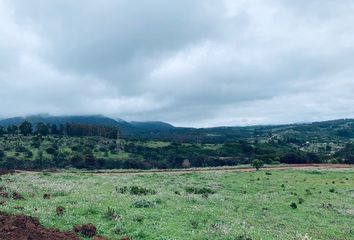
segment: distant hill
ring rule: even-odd
[[[342,119],[338,120],[320,122],[282,125],[267,125],[238,127],[231,127],[195,128],[171,128],[148,131],[139,131],[126,136],[129,137],[145,140],[164,140],[166,141],[212,143],[222,143],[232,141],[261,139],[259,140],[270,140],[286,142],[302,142],[311,141],[318,142],[320,138],[327,142],[342,140],[354,139],[354,119]]]
[[[35,125],[40,122],[55,124],[60,124],[71,123],[97,125],[110,126],[114,126],[119,128],[125,138],[145,140],[161,140],[166,141],[189,142],[219,143],[249,139],[257,139],[292,142],[301,142],[322,139],[326,141],[334,141],[342,139],[354,139],[354,119],[343,119],[328,121],[308,123],[280,125],[273,125],[238,127],[233,127],[195,128],[187,128],[175,127],[168,123],[156,121],[142,122],[130,122],[119,119],[113,119],[102,115],[82,116],[60,116],[38,115],[24,117],[17,117],[0,120],[0,125],[6,127],[13,124],[18,125],[26,120]]]
[[[58,124],[73,123],[88,124],[97,125],[112,126],[116,126],[118,122],[113,119],[103,116],[99,115],[85,116],[57,116],[35,115],[31,115],[33,116],[21,117],[17,117],[0,120],[0,125],[4,126],[13,125],[18,125],[22,123],[24,121],[28,121],[35,125],[40,122],[54,124],[60,125]]]
[[[128,122],[121,119],[116,120],[105,116],[99,115],[77,116],[61,116],[39,115],[32,115],[25,117],[16,117],[4,119],[0,120],[0,125],[6,127],[10,125],[20,125],[22,122],[27,121],[31,122],[34,126],[40,122],[59,125],[68,123],[85,124],[93,125],[114,126],[119,128],[124,134],[129,135],[136,133],[148,131],[163,130],[173,129],[175,127],[170,124],[158,121],[154,122]]]
[[[138,122],[132,121],[134,122],[130,122],[131,125],[138,128],[148,130],[170,130],[176,128],[172,125],[164,122],[157,121],[143,122]]]

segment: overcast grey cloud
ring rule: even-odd
[[[298,122],[353,117],[354,95],[354,2],[350,0],[335,1],[329,0],[223,0],[180,0],[176,1],[154,0],[30,0],[0,0],[0,117],[41,113],[58,114],[101,114],[133,120],[163,120],[181,126],[241,125]]]

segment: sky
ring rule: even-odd
[[[180,126],[208,127],[305,122],[354,117],[354,0],[329,0],[131,0],[0,0],[0,118],[45,113],[53,115],[81,115],[100,114],[128,120],[161,120]]]

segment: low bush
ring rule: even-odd
[[[116,187],[116,191],[122,194],[124,194],[128,193],[132,195],[155,195],[156,193],[156,191],[155,190],[142,187],[138,186],[131,186],[129,187],[125,186],[120,188]]]
[[[202,187],[203,188],[195,187],[186,187],[185,190],[187,193],[194,194],[199,194],[203,195],[208,194],[215,194],[216,192],[216,191],[210,188]]]
[[[155,203],[154,202],[143,199],[142,199],[135,201],[133,204],[134,207],[137,208],[150,208],[155,206],[157,204]]]
[[[135,186],[131,186],[129,190],[129,193],[132,195],[146,195],[150,194],[152,195],[156,194],[156,191],[152,189],[148,189],[143,187]]]
[[[143,222],[143,221],[145,217],[142,215],[138,215],[136,216],[132,219],[136,222],[140,222],[139,223]]]
[[[106,211],[105,212],[105,217],[109,220],[119,220],[120,218],[120,217],[117,213],[115,209],[108,207]]]

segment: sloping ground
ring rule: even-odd
[[[10,170],[12,171],[8,170],[0,170],[0,177],[1,175],[12,174],[16,172],[12,170]]]
[[[0,239],[3,240],[49,240],[47,239],[56,240],[80,240],[74,233],[70,232],[61,232],[57,230],[53,229],[46,229],[41,225],[37,219],[31,217],[20,215],[11,215],[4,213],[0,213]]]
[[[179,174],[199,172],[203,173],[208,172],[252,172],[257,170],[251,167],[237,166],[232,166],[230,167],[219,167],[201,168],[179,169],[169,169],[147,170],[110,170],[104,171],[106,170],[86,171],[70,171],[70,173],[86,173],[102,175],[113,175],[117,176],[124,175],[129,175],[159,173],[164,173]],[[354,169],[354,165],[344,164],[286,164],[288,165],[269,166],[265,166],[260,169],[265,170],[308,170],[315,169],[313,170],[319,169],[317,170],[326,169]],[[23,172],[29,173],[31,172],[25,171],[16,171],[22,173]]]

